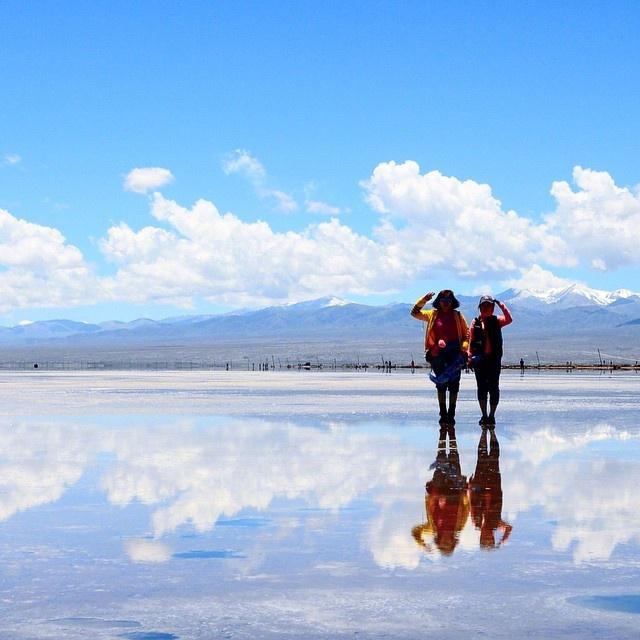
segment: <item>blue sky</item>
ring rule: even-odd
[[[202,3],[153,2],[25,3],[8,1],[0,4],[0,210],[0,323],[65,316],[89,321],[207,312],[305,299],[333,293],[360,302],[410,301],[425,291],[451,285],[463,293],[525,285],[543,288],[578,281],[600,289],[638,288],[640,216],[638,33],[640,6],[632,2],[578,3],[270,2]]]

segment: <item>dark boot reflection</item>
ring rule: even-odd
[[[499,458],[500,452],[498,440],[494,428],[483,427],[478,446],[476,469],[469,481],[469,498],[472,521],[476,529],[480,531],[480,548],[487,550],[496,548],[507,541],[513,527],[502,519],[502,502],[503,498],[499,465]],[[499,540],[496,543],[496,534]],[[489,443],[487,441],[489,430]]]
[[[451,554],[457,546],[460,532],[464,526],[469,513],[469,507],[466,476],[462,476],[454,426],[449,426],[440,429],[436,461],[430,466],[434,471],[432,479],[426,483],[425,506],[425,522],[412,528],[412,534],[417,543],[429,551],[436,549],[445,556]]]

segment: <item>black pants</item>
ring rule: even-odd
[[[478,363],[473,366],[477,384],[477,396],[479,400],[485,400],[489,395],[489,401],[491,405],[498,405],[500,393],[499,386],[499,379],[501,371],[501,358],[489,355],[483,355]]]

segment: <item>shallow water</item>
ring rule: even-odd
[[[335,638],[496,637],[637,638],[640,591],[640,410],[637,374],[504,374],[495,438],[482,437],[471,377],[464,377],[455,432],[441,435],[436,421],[435,394],[423,375],[366,373],[112,373],[0,374],[0,548],[4,562],[0,580],[0,638]]]

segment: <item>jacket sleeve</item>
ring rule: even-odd
[[[428,309],[426,310],[423,308],[427,301],[425,297],[420,297],[416,302],[411,310],[410,315],[414,318],[420,320],[427,323],[435,311],[432,309]]]
[[[463,332],[461,348],[462,351],[468,351],[469,345],[469,328],[465,319],[461,313],[460,316]]]

